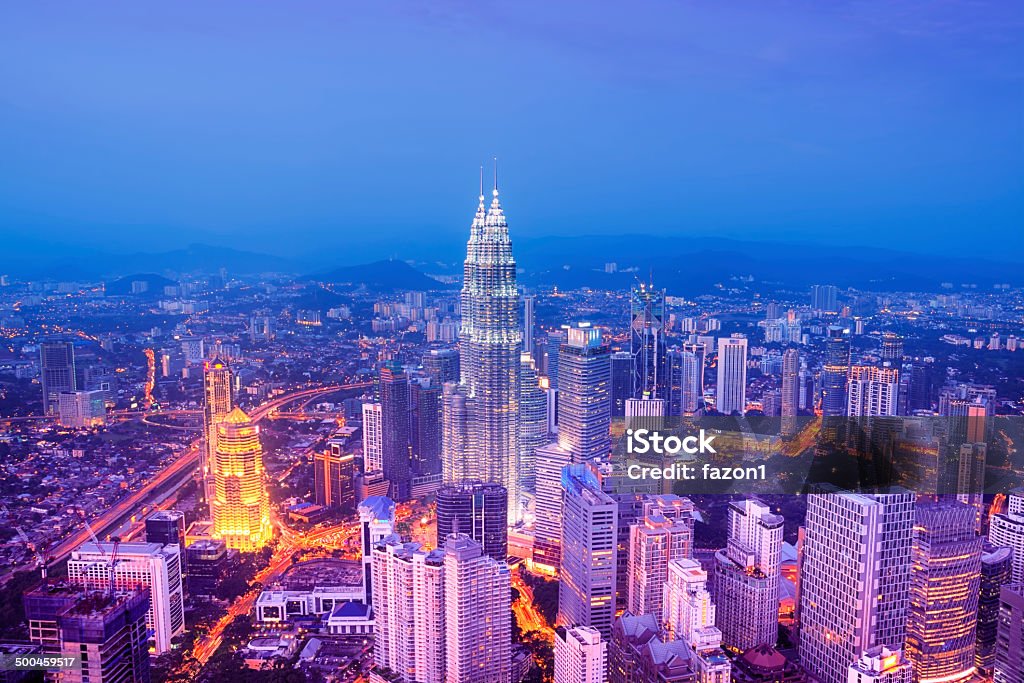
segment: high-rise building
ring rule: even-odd
[[[848,376],[846,414],[853,417],[897,416],[897,406],[899,390],[899,370],[895,368],[867,366],[850,366]]]
[[[214,539],[203,539],[192,542],[186,549],[185,554],[188,571],[187,580],[187,591],[192,598],[199,597],[211,598],[217,595],[218,589],[226,575],[229,568],[227,545],[222,541]]]
[[[535,450],[536,491],[535,500],[534,545],[533,561],[550,570],[558,570],[561,561],[562,529],[563,520],[562,513],[563,494],[562,481],[562,469],[572,462],[572,454],[557,443],[552,443]]]
[[[40,376],[43,398],[43,410],[45,415],[57,415],[59,408],[59,397],[62,392],[75,392],[77,387],[74,346],[71,341],[54,340],[42,342],[40,346]]]
[[[355,481],[355,454],[343,453],[338,445],[332,445],[327,450],[315,453],[313,462],[314,498],[316,504],[347,515],[353,513],[356,508]]]
[[[699,409],[703,400],[706,347],[704,343],[697,342],[684,344],[681,359],[681,384],[680,407],[681,414],[692,414]]]
[[[145,519],[145,537],[147,543],[156,543],[162,545],[174,544],[179,546],[179,553],[183,555],[185,546],[185,517],[183,512],[172,510],[158,510]]]
[[[211,359],[204,364],[204,447],[201,453],[200,469],[203,479],[205,501],[212,506],[215,489],[215,484],[217,441],[217,424],[234,409],[234,375],[228,363],[219,359]]]
[[[372,578],[375,589],[372,598],[374,617],[374,663],[378,668],[390,670],[400,683],[445,683],[445,587],[444,554],[441,550],[426,551],[417,543],[403,543],[393,534],[377,543],[372,550]]]
[[[617,503],[602,488],[594,470],[586,464],[566,466],[562,472],[563,501],[561,554],[558,615],[560,623],[589,626],[599,630],[606,641],[610,638],[615,609],[616,569]]]
[[[443,413],[442,447],[443,473],[447,482],[474,480],[500,484],[507,488],[511,523],[519,520],[518,462],[520,429],[518,396],[521,346],[522,342],[519,324],[519,296],[516,284],[516,269],[506,219],[498,198],[496,182],[491,205],[485,214],[483,194],[471,226],[464,269],[461,309],[461,380],[457,387],[446,386]],[[459,400],[448,394],[459,394]]]
[[[1007,512],[992,515],[990,519],[989,538],[991,545],[998,547],[1010,547],[1013,551],[1013,559],[1012,580],[1015,584],[1024,582],[1024,487],[1011,490],[1007,498],[1008,502]]]
[[[632,398],[639,398],[646,393],[654,398],[664,398],[666,384],[665,367],[666,342],[665,335],[665,290],[654,289],[653,284],[641,282],[632,288],[630,294],[630,323],[631,339],[630,352],[633,360],[632,379]]]
[[[701,680],[695,654],[684,640],[662,639],[658,616],[652,615],[634,616],[627,611],[615,620],[613,627],[613,635],[608,647],[609,683],[696,683]],[[714,679],[714,683],[726,683],[728,679]]]
[[[798,350],[794,348],[788,348],[783,353],[782,383],[781,392],[781,432],[783,436],[788,437],[795,435],[798,429],[797,417],[800,404],[799,379],[800,359]]]
[[[396,505],[391,499],[385,496],[370,496],[362,501],[358,506],[358,514],[360,527],[361,550],[363,565],[363,584],[366,600],[370,605],[373,595],[373,579],[372,570],[373,550],[375,546],[385,539],[394,534],[395,524]]]
[[[845,329],[834,326],[829,328],[826,341],[825,360],[821,375],[821,405],[822,415],[826,417],[840,416],[844,414],[847,406],[846,391],[847,379],[850,366],[850,343]]]
[[[522,494],[534,494],[536,490],[536,478],[535,451],[548,443],[547,414],[547,397],[545,391],[541,386],[535,363],[530,354],[524,352],[520,357],[521,365],[519,394],[520,416],[520,432],[519,487]]]
[[[730,683],[731,663],[722,650],[722,633],[715,625],[715,606],[707,589],[707,574],[696,560],[680,559],[669,563],[666,583],[664,587],[664,602],[663,619],[667,632],[674,638],[685,641],[694,653],[693,664],[698,674],[698,680],[704,683]]]
[[[989,677],[993,675],[997,637],[1001,588],[1012,581],[1012,548],[995,548],[987,544],[982,556],[980,585],[978,603],[975,660],[975,665],[981,675]]]
[[[837,298],[838,290],[835,285],[813,285],[811,288],[811,306],[813,310],[825,313],[838,313],[838,309]]]
[[[882,493],[853,493],[830,490],[808,495],[800,586],[800,653],[803,666],[823,683],[846,683],[851,663],[876,646],[899,648],[905,640],[909,595],[911,546],[915,497],[911,492],[896,489]]]
[[[436,547],[443,547],[446,540],[454,534],[464,534],[481,544],[485,554],[499,561],[505,561],[508,556],[507,542],[508,514],[507,492],[501,485],[476,482],[463,482],[456,484],[445,484],[437,491],[436,498],[437,532]]]
[[[620,418],[625,416],[626,400],[632,397],[632,355],[627,351],[619,351],[611,354],[610,362],[611,368],[611,385],[610,392],[612,416]]]
[[[729,527],[727,548],[718,551],[715,556],[715,591],[718,610],[717,621],[726,646],[737,651],[743,651],[762,645],[774,646],[778,636],[780,562],[784,523],[784,518],[771,512],[769,507],[756,500],[732,501],[729,506]]]
[[[605,683],[607,679],[607,642],[601,639],[601,634],[595,629],[584,626],[569,627],[559,626],[555,632],[554,655],[554,683]]]
[[[909,613],[905,653],[913,666],[916,679],[920,681],[966,682],[974,678],[975,666],[976,617],[979,595],[983,538],[974,535],[974,508],[958,502],[943,502],[920,506],[916,509],[913,539]]]
[[[660,614],[662,610],[663,590],[667,577],[669,563],[674,560],[692,557],[694,520],[692,514],[693,504],[687,499],[670,496],[684,504],[677,512],[682,513],[674,516],[671,511],[662,509],[658,502],[661,496],[654,496],[644,504],[645,511],[641,519],[630,527],[628,603],[628,610],[635,615],[648,614]]]
[[[424,372],[430,377],[432,386],[441,387],[448,382],[458,382],[460,377],[459,358],[459,353],[456,349],[447,348],[443,349],[432,349],[424,354],[421,361]]]
[[[362,408],[362,429],[364,472],[383,471],[383,435],[382,412],[381,403],[363,403]]]
[[[536,298],[532,295],[527,295],[522,297],[523,304],[522,343],[522,351],[531,355],[532,358],[534,344],[534,335],[536,328],[536,313],[535,308]]]
[[[849,667],[844,683],[910,683],[914,680],[912,666],[899,648],[891,649],[883,645],[879,645],[868,649]]]
[[[97,543],[89,542],[72,552],[68,564],[68,579],[70,583],[91,589],[107,591],[112,583],[115,590],[131,591],[143,587],[149,589],[149,602],[146,620],[152,649],[157,655],[171,651],[172,639],[185,631],[183,596],[181,552],[180,546],[151,543]]]
[[[897,362],[901,360],[903,356],[903,340],[900,336],[893,332],[884,332],[882,339],[880,353],[883,360]]]
[[[106,400],[109,392],[102,390],[63,391],[58,396],[58,412],[60,426],[71,428],[82,429],[96,427],[105,424],[106,416]]]
[[[717,386],[716,408],[719,413],[730,415],[735,412],[744,413],[746,409],[746,376],[747,354],[747,339],[739,334],[726,338],[718,339]]]
[[[997,640],[994,671],[994,683],[1018,683],[1024,680],[1024,583],[1015,583],[1001,588]]]
[[[236,407],[226,416],[218,421],[216,428],[217,453],[215,463],[213,496],[211,500],[211,512],[214,536],[224,540],[228,547],[243,552],[254,552],[262,548],[271,540],[273,533],[270,517],[269,496],[264,479],[263,457],[258,428],[244,411]]]
[[[419,377],[412,380],[410,384],[410,393],[411,411],[410,416],[411,468],[413,477],[436,475],[441,474],[441,385],[432,383],[429,378]]]
[[[411,495],[411,455],[410,446],[411,440],[409,392],[409,382],[400,364],[390,362],[383,365],[380,370],[380,399],[382,427],[382,468],[385,477],[391,483],[391,497],[398,502],[406,501]]]
[[[573,454],[574,462],[582,462],[609,455],[611,448],[610,426],[611,418],[610,389],[611,374],[609,347],[602,342],[600,329],[582,325],[568,329],[567,342],[560,348],[559,411],[558,443]]]
[[[446,659],[446,679],[448,683],[508,683],[511,673],[511,580],[508,564],[485,555],[481,545],[467,536],[461,534],[446,540],[444,555],[444,623]]]

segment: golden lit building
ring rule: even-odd
[[[211,514],[214,526],[214,536],[225,541],[227,546],[245,552],[253,552],[263,547],[272,537],[268,495],[264,480],[263,460],[258,428],[244,411],[236,407],[216,424],[217,445],[211,504]]]
[[[204,363],[204,443],[200,464],[204,496],[207,501],[212,501],[214,493],[214,477],[217,442],[217,423],[233,410],[233,373],[229,365],[220,359],[214,358]]]

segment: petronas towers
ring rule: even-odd
[[[522,340],[519,322],[519,296],[516,280],[516,271],[506,219],[500,204],[496,178],[492,202],[486,210],[482,188],[476,213],[472,221],[465,262],[461,306],[460,352],[461,382],[445,385],[443,400],[443,474],[446,482],[477,481],[502,484],[508,491],[510,524],[519,520],[519,421],[518,388]]]

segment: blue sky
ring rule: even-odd
[[[35,2],[6,5],[0,27],[0,228],[8,245],[97,243],[116,250],[160,250],[198,241],[296,255],[325,250],[406,256],[425,240],[463,240],[475,203],[477,166],[500,156],[503,195],[514,236],[638,232],[884,246],[1019,258],[1024,252],[1024,9],[1018,2],[869,0],[854,2],[739,0],[735,2],[266,2]]]

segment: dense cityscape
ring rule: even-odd
[[[97,282],[0,279],[0,461],[2,465],[2,635],[4,656],[70,658],[44,676],[60,681],[285,681],[647,683],[955,683],[1024,681],[1024,464],[1019,447],[1024,406],[1024,298],[1018,286],[936,282],[933,291],[876,291],[821,283],[809,289],[739,278],[696,297],[672,294],[653,271],[625,291],[524,286],[496,180],[490,201],[482,191],[470,225],[462,277],[420,271],[399,260],[302,277],[286,273],[146,272]],[[664,475],[676,455],[634,455],[622,443],[643,431],[696,435],[689,462],[771,467],[776,480],[705,489]],[[861,464],[853,481],[831,471],[788,485],[792,470],[840,457]],[[593,267],[606,274],[635,267],[607,260]],[[3,680],[31,680],[41,672],[10,669]]]

